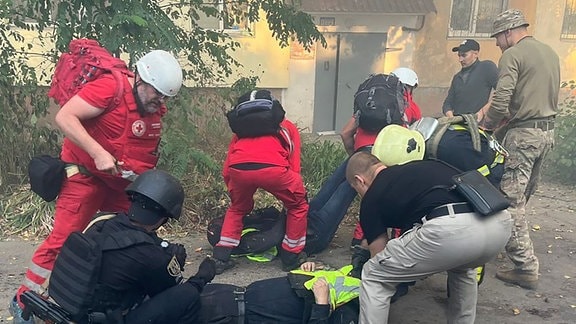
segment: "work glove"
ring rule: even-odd
[[[205,285],[213,280],[216,274],[216,265],[214,260],[207,256],[201,263],[196,274],[188,279],[186,282],[191,284],[196,287],[199,292],[201,292]]]
[[[175,256],[179,264],[181,269],[179,270],[183,271],[187,256],[186,250],[184,246],[181,244],[177,244],[169,243],[167,247],[165,249],[168,254]]]

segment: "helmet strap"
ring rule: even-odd
[[[505,32],[504,30],[505,41],[506,39],[506,44],[507,48],[510,48],[511,47],[509,42],[508,35],[510,32],[510,30],[506,30]]]
[[[137,110],[140,116],[143,117],[146,115],[146,111],[138,92],[138,87],[143,83],[136,70],[135,80],[134,84],[132,88],[132,93],[134,97],[137,108]]]

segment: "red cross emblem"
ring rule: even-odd
[[[145,133],[146,129],[146,124],[141,120],[136,120],[132,125],[132,131],[135,136],[140,137]]]

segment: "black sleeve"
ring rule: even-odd
[[[307,324],[327,324],[329,319],[330,313],[330,305],[319,305],[315,303],[312,306],[311,314]]]
[[[164,249],[159,246],[147,246],[150,248],[148,252],[148,269],[143,276],[142,285],[146,294],[152,297],[153,296],[179,283],[182,279],[182,274],[178,263],[175,257],[170,255],[164,251]]]
[[[360,213],[359,218],[361,227],[368,242],[368,244],[372,243],[377,237],[386,232],[388,226],[384,223],[384,216],[380,207],[382,205],[379,201],[375,201],[373,198],[379,199],[379,197],[372,195],[366,195],[361,202]]]
[[[454,95],[454,78],[453,78],[446,98],[445,99],[443,103],[442,110],[443,114],[444,114],[448,111],[452,110],[453,111],[452,103]]]
[[[488,75],[488,82],[492,89],[496,89],[499,77],[499,72],[498,68],[495,63],[491,62],[493,61],[488,61],[486,72]]]

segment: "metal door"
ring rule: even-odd
[[[334,131],[338,133],[353,114],[353,96],[358,86],[370,73],[384,73],[384,62],[386,46],[386,33],[329,33],[324,35],[328,44],[327,48],[318,47],[316,55],[316,72],[313,131],[318,132]]]

